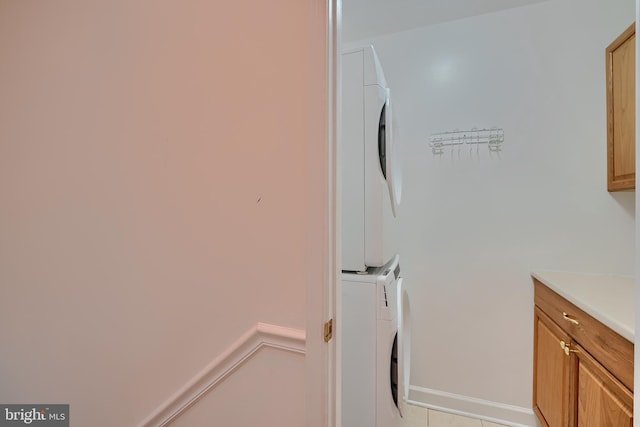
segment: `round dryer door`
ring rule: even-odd
[[[402,167],[400,147],[398,141],[394,140],[395,121],[392,113],[392,109],[390,89],[387,88],[385,106],[383,110],[384,121],[385,161],[385,168],[386,172],[385,176],[389,191],[393,215],[397,218],[397,212],[401,201],[402,189]]]
[[[398,349],[398,393],[401,398],[399,399],[403,404],[407,401],[409,393],[411,358],[411,318],[409,298],[408,294],[403,284],[403,278],[399,278],[397,287],[398,323]],[[398,405],[402,414],[403,410],[403,405]]]

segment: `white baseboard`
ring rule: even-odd
[[[532,409],[505,404],[462,395],[410,385],[409,403],[426,408],[489,421],[496,423],[514,427],[535,427],[539,425]]]
[[[262,323],[258,323],[244,334],[223,353],[212,361],[208,365],[149,416],[137,426],[140,427],[162,427],[167,425],[191,406],[205,394],[240,367],[262,348],[269,347],[305,355],[305,331]]]

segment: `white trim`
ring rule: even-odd
[[[214,388],[223,380],[239,368],[264,346],[305,355],[305,331],[296,329],[262,323],[257,323],[254,327],[247,331],[222,354],[216,358],[142,422],[137,426],[142,427],[161,427],[167,425],[181,414],[205,394]]]
[[[434,410],[480,419],[496,423],[514,427],[533,427],[538,426],[535,415],[532,409],[490,401],[482,399],[412,385],[410,388],[410,396],[408,403]]]
[[[341,199],[340,185],[338,169],[339,161],[338,139],[340,110],[339,97],[340,67],[339,62],[341,58],[339,54],[340,42],[342,0],[329,0],[327,4],[328,8],[327,56],[328,68],[328,130],[329,138],[328,142],[329,160],[328,168],[329,180],[329,196],[328,201],[330,242],[329,247],[329,266],[328,313],[334,319],[334,337],[339,337],[337,332],[339,319],[338,311],[340,295],[338,291],[338,285],[341,275],[341,220],[339,204]],[[329,342],[328,369],[328,377],[329,383],[327,389],[328,414],[327,427],[341,427],[341,368],[339,354],[339,339],[335,338]]]
[[[309,137],[307,143],[307,162],[308,188],[305,205],[307,213],[307,260],[306,309],[307,345],[305,377],[305,427],[334,427],[336,416],[336,361],[335,356],[336,338],[332,339],[328,344],[324,342],[323,325],[332,317],[336,323],[335,308],[335,291],[337,287],[338,271],[336,216],[336,182],[335,159],[336,150],[335,115],[335,48],[336,0],[309,0],[311,11],[309,50],[310,65],[309,94]]]
[[[331,40],[330,45],[332,49],[330,53],[331,72],[333,77],[330,87],[330,105],[331,111],[330,118],[332,122],[331,131],[332,138],[331,145],[333,149],[332,182],[334,190],[332,212],[334,220],[334,228],[333,232],[334,240],[332,247],[334,251],[333,256],[334,262],[331,289],[332,295],[333,313],[342,313],[342,301],[338,285],[341,277],[342,263],[342,214],[341,167],[342,161],[340,157],[339,140],[342,126],[341,119],[341,57],[340,52],[342,45],[342,0],[331,0],[332,13],[329,15],[332,22],[330,34]],[[329,427],[342,427],[342,351],[340,339],[334,339],[334,346],[330,348],[333,367],[331,374],[332,383],[330,391],[334,409]],[[335,324],[335,334],[337,338],[342,336],[341,322],[338,314],[338,320]]]

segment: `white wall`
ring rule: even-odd
[[[151,0],[81,1],[0,1],[0,320],[0,403],[70,403],[72,425],[132,426],[143,419],[258,321],[305,330],[309,230],[324,226],[309,210],[309,201],[324,206],[324,194],[309,194],[310,178],[310,146],[323,136],[310,118],[312,109],[325,111],[325,85],[315,77],[324,75],[326,59],[318,41],[324,42],[323,2],[288,0],[265,2],[220,2]],[[296,363],[285,371],[277,387],[292,387],[291,401],[272,400],[275,408],[303,407],[304,363]],[[244,410],[248,402],[232,395],[218,405]],[[236,425],[234,419],[215,418],[220,425]],[[295,426],[301,424],[304,413],[297,410]],[[222,417],[234,417],[237,411],[229,410]]]
[[[460,396],[477,398],[531,410],[533,288],[529,273],[533,268],[624,274],[634,274],[634,193],[609,194],[606,189],[606,134],[605,47],[635,19],[634,0],[554,0],[534,5],[390,35],[371,40],[377,50],[394,97],[394,107],[406,156],[403,202],[400,218],[403,226],[401,262],[411,296],[414,322],[412,382],[417,400],[435,397],[433,390],[453,393],[452,406]],[[486,148],[448,152],[442,157],[433,156],[428,145],[429,134],[440,131],[500,126],[506,134],[502,153],[490,156]],[[466,408],[462,399],[457,410]]]

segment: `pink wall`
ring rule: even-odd
[[[324,51],[310,52],[313,2],[293,0],[216,2],[202,1],[137,0],[40,2],[27,0],[0,3],[0,339],[2,345],[0,371],[0,403],[70,403],[73,425],[112,426],[134,425],[146,416],[257,321],[305,329],[305,292],[309,221],[308,202],[310,113],[319,82],[312,82],[312,64],[324,64]]]

